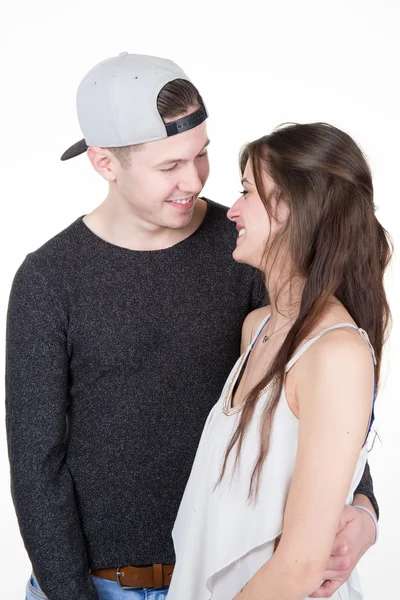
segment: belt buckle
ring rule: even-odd
[[[134,589],[139,589],[137,588],[124,585],[120,582],[120,577],[124,575],[124,573],[120,571],[120,568],[122,567],[117,567],[116,572],[116,581],[121,590],[126,591]]]

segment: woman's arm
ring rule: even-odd
[[[361,558],[375,542],[377,530],[372,519],[368,513],[350,505],[346,505],[342,514],[335,540],[327,566],[323,576],[324,582],[309,598],[330,598],[349,578]],[[366,495],[356,494],[353,500],[353,505],[361,505],[368,509],[374,514],[374,507]]]
[[[320,585],[330,554],[337,528],[349,490],[368,424],[373,396],[373,367],[369,348],[356,333],[346,330],[337,330],[327,334],[311,346],[297,364],[293,381],[299,413],[299,443],[294,474],[285,511],[282,537],[275,553],[237,596],[237,600],[303,600]]]

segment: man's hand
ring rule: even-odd
[[[335,539],[332,551],[324,576],[324,583],[309,598],[330,598],[337,590],[342,585],[346,582],[360,559],[375,541],[375,526],[370,516],[364,511],[353,508],[354,507],[350,505],[345,506]],[[354,504],[360,504],[368,508],[374,512],[372,505],[368,499],[362,495],[357,495],[354,500]]]

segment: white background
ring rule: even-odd
[[[58,157],[71,144],[81,138],[75,112],[75,92],[80,79],[98,61],[123,51],[158,55],[176,60],[199,88],[209,110],[210,159],[212,170],[205,192],[212,199],[231,206],[240,188],[236,154],[243,143],[267,133],[282,121],[327,121],[350,132],[365,150],[373,170],[379,219],[400,245],[399,204],[400,137],[399,42],[400,9],[397,0],[306,0],[226,2],[216,0],[184,1],[84,0],[18,0],[1,9],[0,40],[0,160],[2,190],[1,249],[1,334],[4,338],[4,319],[12,277],[25,256],[78,217],[94,208],[106,195],[105,183],[93,172],[85,155],[63,164]],[[399,379],[399,265],[394,261],[386,282],[394,319],[392,336],[386,352],[383,382],[377,405],[377,427],[380,438],[369,457],[381,511],[381,536],[378,546],[370,550],[359,566],[367,600],[393,600],[398,596],[400,488],[399,479],[400,438]],[[10,600],[22,599],[30,567],[20,536],[10,496],[7,455],[2,417],[0,434],[1,544],[0,551],[1,597]]]

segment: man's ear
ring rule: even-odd
[[[107,181],[111,182],[116,180],[118,168],[120,168],[117,158],[113,156],[111,152],[107,149],[95,146],[90,146],[87,151],[87,155],[94,169],[98,173]]]

